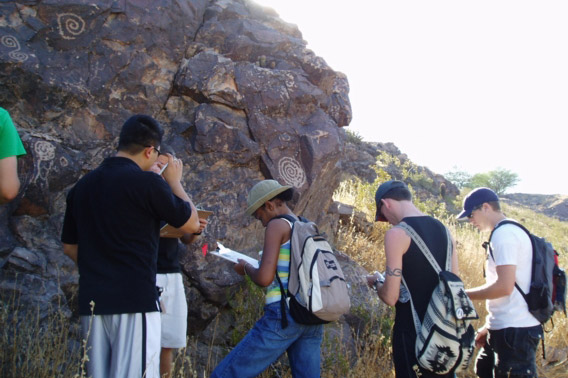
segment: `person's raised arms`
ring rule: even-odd
[[[166,154],[168,157],[168,164],[162,175],[172,190],[173,194],[187,202],[188,202],[191,208],[191,215],[187,222],[179,228],[182,232],[191,234],[200,232],[199,231],[200,224],[197,210],[182,186],[181,181],[183,170],[183,165],[180,159],[174,158],[171,154]]]

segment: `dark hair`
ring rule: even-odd
[[[405,187],[395,187],[387,192],[382,198],[382,199],[386,199],[388,198],[393,199],[397,201],[401,201],[405,200],[410,201],[412,200],[412,195],[410,191]]]
[[[118,151],[126,151],[130,153],[137,153],[143,150],[145,147],[152,146],[156,147],[160,145],[164,132],[164,131],[158,121],[148,115],[138,114],[130,117],[123,125],[120,133],[118,147]]]
[[[489,201],[491,202],[487,202],[490,207],[495,211],[501,211],[500,202],[498,201]]]
[[[293,193],[293,188],[290,188],[280,193],[274,197],[269,200],[278,199],[279,199],[284,202],[286,202],[292,200],[294,192]]]
[[[160,147],[161,154],[162,153],[168,153],[172,155],[174,158],[176,155],[174,149],[168,144],[162,143]]]

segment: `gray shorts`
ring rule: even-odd
[[[159,342],[161,330],[160,313],[155,311],[150,313],[81,316],[80,319],[83,338],[87,340],[87,344],[89,360],[86,364],[88,377],[96,378],[121,377],[128,378],[139,378],[143,376],[147,378],[159,378],[160,347]]]

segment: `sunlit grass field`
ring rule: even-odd
[[[84,369],[84,351],[82,343],[77,341],[78,325],[56,310],[49,318],[40,321],[38,311],[28,310],[24,313],[16,298],[1,298],[0,305],[0,377],[86,377]],[[378,314],[365,314],[368,323],[365,331],[353,336],[355,348],[349,350],[344,346],[330,340],[329,331],[324,338],[322,361],[322,377],[329,378],[345,377],[354,378],[378,377],[395,378],[391,362],[389,333],[383,330],[392,325],[393,312],[388,310]],[[480,233],[467,224],[456,222],[453,214],[448,214],[443,206],[432,201],[416,202],[417,206],[426,213],[435,216],[448,226],[457,242],[460,265],[460,275],[467,287],[479,286],[484,282],[483,271],[485,255],[481,245],[489,235]],[[389,226],[384,223],[374,223],[372,231],[367,234],[356,233],[352,224],[343,224],[336,236],[335,248],[347,254],[368,271],[384,270],[384,258],[383,237]],[[545,336],[547,361],[543,360],[540,346],[537,355],[540,377],[553,378],[564,378],[568,376],[568,354],[567,318],[561,313],[554,316],[554,327],[550,326]],[[547,237],[561,254],[560,259],[561,266],[568,267],[568,224],[522,208],[503,205],[506,215],[520,221],[535,234]],[[188,338],[188,346],[177,353],[173,377],[207,378],[220,357],[212,345]],[[231,343],[236,344],[262,314],[263,292],[249,281],[240,293],[233,298],[231,303],[234,319],[239,319],[230,335]],[[334,199],[353,206],[367,215],[369,222],[374,218],[374,185],[353,181],[343,183],[335,195]],[[284,357],[263,373],[260,377],[292,377]],[[481,319],[486,315],[484,302],[476,302],[476,307]],[[475,376],[471,365],[469,371],[459,376],[469,378]],[[476,327],[481,326],[483,320],[478,320]],[[223,321],[218,317],[215,324]]]

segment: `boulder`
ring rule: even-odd
[[[261,248],[263,227],[245,214],[247,191],[259,180],[270,178],[295,187],[294,211],[325,225],[332,194],[337,185],[345,135],[341,128],[352,120],[346,76],[331,69],[323,60],[308,49],[297,26],[282,21],[274,11],[245,0],[204,0],[36,1],[1,1],[0,11],[0,104],[10,112],[28,153],[18,161],[22,188],[17,200],[0,207],[0,296],[18,293],[26,306],[40,305],[44,317],[55,302],[70,316],[76,309],[77,269],[62,252],[60,237],[66,194],[77,180],[115,152],[120,128],[129,115],[147,113],[160,121],[165,129],[164,144],[170,145],[184,164],[183,184],[195,203],[214,212],[200,242],[190,246],[182,262],[190,308],[189,333],[200,334],[226,307],[242,280],[229,265],[201,253],[219,242],[248,254]]]

